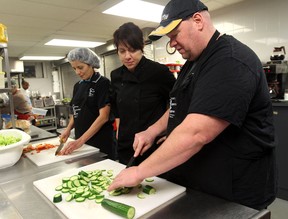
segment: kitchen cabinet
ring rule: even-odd
[[[55,106],[48,106],[46,107],[42,107],[41,109],[47,110],[47,112],[45,116],[37,118],[35,122],[35,126],[36,126],[43,129],[47,131],[56,131],[57,127],[56,120],[56,111]]]
[[[288,176],[287,172],[288,162],[288,137],[287,133],[288,127],[288,102],[281,102],[277,103],[273,103],[273,110],[275,127],[276,133],[278,140],[278,145],[276,149],[277,162],[278,172],[278,193],[277,197],[281,198],[282,199],[288,200]]]

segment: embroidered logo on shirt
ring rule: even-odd
[[[175,97],[171,97],[170,100],[170,107],[169,114],[169,118],[173,119],[175,116],[175,109],[177,105],[176,100],[176,98]]]
[[[93,97],[95,93],[95,89],[94,88],[90,88],[89,90],[88,97]]]
[[[79,106],[73,104],[72,107],[73,113],[73,117],[76,118],[77,118],[80,110],[81,110]]]

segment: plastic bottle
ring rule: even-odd
[[[63,113],[61,113],[60,116],[60,120],[59,121],[60,127],[66,127],[67,126],[67,122],[65,117]]]

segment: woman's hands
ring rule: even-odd
[[[81,147],[83,144],[79,138],[78,140],[72,141],[67,143],[64,147],[59,153],[59,155],[66,155],[70,154],[75,150]],[[59,137],[60,137],[61,141],[66,142],[70,135],[71,131],[69,129],[65,129],[61,134]]]
[[[70,154],[75,150],[76,150],[82,146],[83,144],[80,140],[79,138],[78,140],[72,141],[67,143],[64,147],[59,153],[59,155],[66,155]]]
[[[65,129],[61,134],[59,137],[61,140],[61,141],[66,142],[70,135],[70,130],[69,129]]]

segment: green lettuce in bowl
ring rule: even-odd
[[[10,136],[8,135],[4,135],[0,134],[0,147],[3,146],[5,146],[16,143],[20,141],[21,141],[21,137],[10,135]]]

